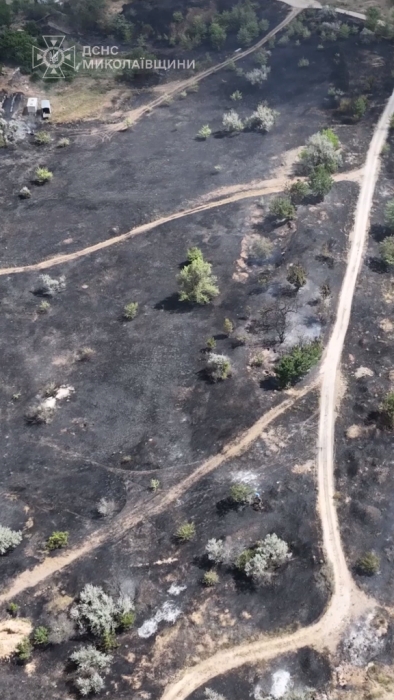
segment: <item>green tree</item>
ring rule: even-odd
[[[4,1],[6,0],[1,0],[0,3],[0,27],[8,27],[11,23],[12,16],[10,6]]]
[[[312,343],[306,344],[301,344],[292,349],[290,353],[282,357],[277,364],[275,368],[275,373],[281,389],[287,388],[306,375],[309,370],[318,362],[321,356],[322,349],[320,341],[313,341]]]
[[[246,484],[240,483],[236,483],[231,486],[230,491],[230,497],[233,502],[239,504],[243,504],[247,503],[250,497],[252,492],[252,488]]]
[[[381,14],[379,9],[375,7],[369,7],[366,11],[366,27],[370,30],[374,32],[376,28],[381,17]]]
[[[367,552],[359,558],[356,563],[356,567],[359,573],[363,575],[370,576],[376,574],[379,570],[380,564],[380,560],[378,556],[372,552]]]
[[[327,169],[322,165],[317,165],[312,171],[309,177],[308,181],[308,185],[312,195],[323,199],[330,191],[334,183],[334,181]]]
[[[47,644],[48,644],[49,638],[49,631],[46,627],[42,626],[39,626],[34,630],[32,640],[33,638],[33,645],[36,646],[43,646]]]
[[[220,50],[224,46],[227,36],[226,32],[217,22],[213,22],[210,26],[209,31],[210,41],[213,48]]]
[[[308,195],[310,192],[309,187],[307,183],[301,180],[298,180],[289,187],[288,191],[292,204],[296,205],[301,203]]]
[[[294,219],[296,215],[296,208],[292,203],[290,197],[281,197],[281,196],[274,199],[271,203],[269,209],[270,213],[277,221]]]
[[[306,284],[307,277],[305,268],[301,264],[297,263],[292,265],[288,267],[287,281],[295,286],[297,290]]]
[[[201,253],[201,257],[194,259],[182,269],[178,276],[179,294],[180,301],[185,301],[200,304],[205,304],[209,303],[219,294],[219,290],[216,284],[217,279],[212,273],[212,267],[210,263],[206,262]]]
[[[47,539],[46,546],[46,550],[51,551],[61,548],[67,545],[68,541],[69,533],[65,531],[54,531],[51,536]]]
[[[106,0],[69,0],[65,3],[64,8],[71,18],[75,27],[82,30],[85,29],[96,29],[100,21],[104,19],[106,4]]]
[[[351,107],[351,111],[353,116],[356,121],[360,120],[364,115],[367,109],[368,103],[367,98],[363,96],[360,96],[352,101]]]
[[[181,542],[186,542],[191,540],[195,537],[196,531],[195,526],[193,522],[185,522],[178,527],[175,534],[176,538]]]
[[[390,266],[394,266],[394,237],[390,236],[385,238],[380,245],[380,251],[382,259],[386,264]]]
[[[32,46],[37,43],[37,39],[27,34],[24,30],[19,31],[11,29],[7,29],[0,33],[0,61],[16,64],[21,68],[22,72],[30,73],[32,69]]]

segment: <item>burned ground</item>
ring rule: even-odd
[[[341,517],[342,531],[350,562],[354,566],[361,555],[372,550],[380,557],[380,574],[370,577],[358,577],[358,581],[379,599],[391,605],[393,601],[392,583],[393,579],[393,538],[392,495],[394,487],[392,466],[393,432],[383,427],[380,418],[380,409],[385,396],[393,387],[393,357],[392,352],[393,330],[392,314],[393,302],[393,279],[390,271],[380,260],[379,244],[389,233],[384,224],[384,208],[393,191],[393,139],[391,135],[388,142],[389,149],[383,158],[383,166],[375,196],[375,206],[372,214],[369,241],[355,299],[352,320],[345,349],[344,366],[348,380],[348,388],[337,430],[337,481],[339,512]]]
[[[0,319],[4,362],[0,428],[6,447],[3,458],[2,524],[25,529],[24,543],[0,561],[3,582],[43,559],[43,542],[53,530],[69,530],[72,547],[107,526],[97,515],[97,503],[103,496],[115,502],[113,538],[57,576],[32,599],[29,592],[21,596],[21,614],[31,616],[36,624],[50,624],[54,597],[56,614],[65,610],[87,581],[116,592],[123,584],[136,591],[137,627],[122,638],[108,684],[121,697],[130,697],[130,688],[155,692],[184,664],[204,657],[221,644],[243,641],[258,633],[309,624],[322,614],[330,593],[329,574],[323,565],[313,463],[317,413],[316,396],[310,396],[257,441],[250,450],[198,482],[158,516],[150,516],[150,507],[162,496],[284,398],[272,381],[272,367],[278,354],[298,340],[328,335],[344,270],[347,245],[358,188],[356,182],[337,182],[324,202],[300,205],[295,224],[274,227],[268,215],[269,198],[249,199],[171,222],[123,243],[49,269],[51,277],[65,276],[65,289],[49,300],[50,308],[40,314],[41,299],[33,294],[39,273],[3,276],[0,281],[3,313]],[[26,264],[104,240],[115,225],[121,233],[142,222],[179,209],[216,189],[274,177],[285,151],[302,146],[309,135],[333,123],[344,146],[344,171],[362,165],[375,120],[387,92],[388,59],[383,70],[372,58],[389,53],[386,43],[364,48],[355,41],[339,44],[359,82],[375,67],[380,77],[373,85],[366,117],[357,124],[340,124],[325,100],[335,67],[336,46],[320,50],[314,37],[303,43],[273,50],[270,79],[261,91],[248,88],[244,78],[227,71],[202,82],[199,92],[154,113],[125,133],[114,133],[108,142],[90,134],[84,125],[69,148],[22,146],[1,156],[11,175],[2,202],[5,209],[3,266]],[[247,546],[273,531],[290,543],[292,557],[269,589],[256,590],[229,570],[220,571],[220,584],[211,592],[202,587],[204,546],[211,536],[226,536]],[[265,98],[280,114],[276,128],[266,136],[246,132],[231,138],[217,134],[206,143],[197,142],[194,135],[205,122],[220,131],[223,111],[232,105],[228,96],[237,88],[245,94],[238,112],[245,117]],[[178,302],[176,278],[190,246],[199,246],[217,276],[220,294],[212,305],[196,308]],[[35,655],[37,671],[24,677],[31,698],[38,699],[50,671],[59,699],[69,692],[63,669],[76,640]],[[183,611],[179,621],[152,639],[141,640],[137,631],[168,599],[171,584],[187,585],[173,600]],[[69,398],[59,402],[51,424],[26,426],[25,413],[50,383],[71,388]],[[213,337],[232,362],[232,377],[212,385],[203,373],[207,339]],[[263,492],[263,510],[228,508],[228,491],[232,477],[245,481],[251,476],[253,487]],[[260,321],[267,304],[289,298],[295,302],[287,322],[283,348]],[[17,193],[40,161],[54,171],[54,181],[34,191],[31,201],[17,201]],[[286,281],[287,266],[297,261],[307,269],[307,284],[296,294]],[[180,547],[172,537],[177,526],[184,520],[194,520],[198,534],[193,542]],[[255,255],[252,244],[264,236],[272,245],[271,257],[264,261]],[[139,512],[138,526],[122,532],[119,515]],[[139,302],[137,318],[128,323],[121,317],[125,303]],[[365,268],[370,294],[382,277]],[[3,672],[6,686],[20,670],[11,664]],[[225,317],[234,321],[235,331],[229,338],[222,332]],[[344,536],[358,542],[349,516]],[[160,479],[160,490],[154,496],[149,490],[150,478]],[[92,348],[90,359],[78,361],[78,350]],[[371,313],[371,305],[361,304],[360,323]],[[329,285],[329,302],[322,304],[321,287]],[[309,70],[300,70],[298,60],[309,56]],[[261,366],[252,360],[261,352],[266,353]],[[315,661],[323,680],[327,671]],[[351,331],[360,340],[360,325]]]

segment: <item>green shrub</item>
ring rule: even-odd
[[[38,167],[36,170],[36,180],[37,184],[43,184],[52,180],[54,174],[45,167]]]
[[[54,531],[51,535],[46,542],[46,550],[51,551],[67,546],[68,542],[69,534],[67,531]]]
[[[156,492],[159,490],[160,486],[160,481],[157,479],[152,478],[150,481],[150,490],[154,492]]]
[[[320,165],[324,166],[328,172],[333,173],[337,171],[342,162],[342,158],[336,141],[335,134],[330,130],[326,130],[313,134],[307,141],[305,148],[302,150],[300,158],[302,167],[308,174],[312,172],[314,168]]]
[[[212,132],[211,127],[210,129],[209,125],[203,125],[197,134],[197,138],[200,140],[206,140],[211,136]]]
[[[275,373],[279,383],[280,388],[283,389],[288,387],[295,383],[308,373],[308,372],[320,359],[322,351],[321,343],[317,340],[308,344],[301,344],[292,349],[290,353],[282,357],[277,364],[275,368]]]
[[[360,120],[364,115],[367,109],[368,105],[368,99],[364,96],[359,96],[352,101],[351,106],[351,111],[353,116],[356,121]]]
[[[381,413],[385,423],[390,429],[394,429],[394,392],[389,392],[386,396],[382,404]]]
[[[287,278],[286,278],[289,283],[295,286],[297,290],[306,284],[307,277],[305,268],[301,264],[297,263],[289,266],[288,271]]]
[[[123,312],[123,316],[124,320],[130,321],[134,319],[136,316],[138,312],[138,308],[139,304],[136,302],[131,302],[124,306]]]
[[[214,571],[206,571],[203,577],[203,581],[204,585],[208,587],[212,587],[216,585],[218,583],[219,579],[219,578],[218,574]]]
[[[329,172],[323,165],[317,165],[312,171],[309,176],[308,182],[308,186],[310,191],[313,196],[318,197],[323,199],[331,190],[334,184],[334,181]]]
[[[7,612],[13,617],[17,617],[20,606],[17,604],[13,602],[11,602],[7,607]]]
[[[37,310],[39,314],[44,314],[48,313],[48,312],[51,307],[49,301],[47,301],[43,300],[38,306]]]
[[[102,652],[106,653],[119,647],[116,637],[115,633],[110,631],[104,631],[101,637],[100,642],[100,647]]]
[[[296,211],[295,207],[292,203],[290,198],[285,196],[280,196],[271,201],[269,209],[270,213],[277,221],[281,221],[290,220],[294,219],[296,215]]]
[[[207,304],[220,293],[216,284],[217,279],[212,273],[212,267],[210,263],[206,262],[202,255],[190,261],[181,271],[177,277],[178,284],[180,289],[179,294],[180,301],[185,301],[200,304]]]
[[[33,647],[28,637],[23,638],[17,645],[15,651],[17,659],[22,663],[26,662],[31,658]]]
[[[181,542],[186,542],[190,541],[195,537],[196,531],[195,526],[193,522],[185,522],[179,526],[176,531],[175,535],[177,540]]]
[[[247,503],[252,493],[252,488],[246,484],[240,483],[234,483],[230,488],[230,497],[233,502],[239,504],[243,504]]]
[[[293,183],[288,189],[288,193],[290,197],[292,204],[296,205],[301,203],[310,193],[309,187],[307,183],[301,180],[297,180],[297,181]]]
[[[368,29],[372,31],[375,31],[381,17],[381,11],[376,7],[369,7],[366,11],[366,22],[365,24]]]
[[[49,643],[49,631],[46,627],[42,626],[39,626],[34,630],[32,639],[34,647],[35,646],[43,646]]]
[[[38,145],[46,145],[52,142],[52,139],[49,133],[45,131],[40,131],[35,134],[34,141],[34,143]]]
[[[236,563],[235,561],[236,568],[243,572],[245,571],[245,568],[248,563],[249,562],[253,559],[254,553],[254,549],[252,548],[248,548],[244,550],[243,550],[239,556],[237,558]]]
[[[372,576],[376,574],[379,570],[380,564],[380,560],[378,556],[372,552],[368,552],[363,555],[357,560],[356,565],[357,570],[361,575]]]
[[[121,631],[126,631],[128,630],[134,625],[136,616],[134,611],[130,611],[120,614],[118,620],[119,618],[119,626]]]
[[[380,245],[380,252],[382,260],[389,266],[394,266],[394,236],[389,236],[382,241]]]
[[[230,335],[233,331],[234,330],[234,326],[230,319],[226,318],[225,319],[223,325],[223,330],[226,335]]]
[[[216,341],[214,337],[211,337],[207,339],[206,343],[206,347],[210,350],[214,350],[216,347]]]

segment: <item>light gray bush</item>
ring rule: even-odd
[[[79,671],[89,671],[94,670],[99,671],[103,671],[107,670],[113,660],[113,656],[98,651],[94,646],[90,645],[91,646],[82,647],[71,654],[70,658],[78,667]]]
[[[362,43],[367,44],[371,43],[375,36],[374,32],[370,30],[366,27],[364,27],[360,33],[360,39]]]
[[[70,615],[72,620],[74,620],[82,631],[89,630],[93,635],[101,636],[106,633],[114,633],[119,625],[119,618],[124,614],[133,610],[134,606],[133,602],[129,596],[122,596],[116,601],[100,587],[90,584],[86,584],[79,596],[78,602],[71,608]]]
[[[73,623],[68,617],[66,613],[62,613],[50,622],[49,626],[50,628],[48,641],[52,644],[59,644],[63,643],[67,641],[73,637],[75,633],[75,628]]]
[[[225,696],[210,688],[205,688],[204,693],[206,700],[226,700]]]
[[[212,381],[216,382],[228,378],[231,372],[231,364],[230,360],[226,355],[214,353],[210,353],[207,360],[206,369],[207,372]]]
[[[97,505],[97,510],[98,514],[102,517],[108,517],[114,514],[116,509],[116,505],[115,501],[111,499],[109,500],[104,497],[100,499]]]
[[[91,672],[93,673],[84,677],[77,677],[75,684],[77,688],[82,696],[86,696],[92,693],[95,694],[99,693],[104,687],[104,681],[100,675],[96,672]]]
[[[245,564],[245,573],[257,583],[265,584],[270,582],[275,570],[287,561],[291,556],[287,543],[281,539],[274,533],[266,537],[263,541],[259,542],[255,549],[253,557]]]
[[[223,563],[229,559],[229,554],[228,549],[223,541],[213,538],[208,541],[205,549],[207,553],[208,559],[213,562],[218,564]]]
[[[264,65],[260,68],[256,68],[245,74],[245,78],[253,85],[262,85],[263,82],[266,81],[270,72],[270,67]]]
[[[9,550],[13,549],[21,543],[22,539],[22,532],[18,531],[14,531],[9,528],[5,526],[0,525],[0,555],[4,555]]]
[[[330,173],[335,172],[342,163],[342,157],[339,150],[332,141],[323,133],[319,132],[311,136],[308,140],[301,154],[301,162],[304,170],[309,173],[319,165],[323,165]]]
[[[47,274],[41,274],[38,279],[38,283],[35,289],[34,288],[34,293],[39,295],[52,297],[65,289],[65,277],[63,276],[57,279],[51,277]]]
[[[337,15],[334,7],[329,5],[323,5],[321,9],[320,14],[321,18],[327,21],[333,20],[334,21],[337,17]]]
[[[239,132],[243,130],[243,123],[238,114],[235,110],[231,110],[223,115],[222,123],[225,130],[229,132]]]
[[[246,125],[250,128],[255,129],[260,131],[269,132],[275,124],[276,118],[280,115],[277,111],[268,107],[269,106],[262,102],[247,120]]]

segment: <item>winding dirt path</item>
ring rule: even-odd
[[[275,638],[262,637],[257,641],[240,645],[213,655],[208,659],[181,673],[178,679],[165,690],[160,700],[183,700],[199,687],[215,677],[242,665],[271,659],[280,654],[296,651],[306,645],[312,646],[317,649],[335,648],[345,627],[352,615],[373,606],[374,602],[355,586],[348,568],[343,550],[334,498],[334,434],[335,428],[338,372],[345,338],[348,327],[357,279],[362,263],[365,244],[367,237],[369,217],[379,170],[381,151],[387,137],[390,118],[394,111],[394,91],[378,122],[368,150],[361,190],[359,195],[346,270],[339,299],[336,321],[326,350],[321,369],[321,391],[317,462],[318,478],[318,502],[323,532],[323,539],[327,560],[332,566],[334,591],[327,610],[317,623],[289,635]]]
[[[81,547],[73,549],[64,554],[46,559],[31,570],[26,570],[15,579],[7,590],[0,595],[0,605],[14,598],[25,590],[33,588],[54,574],[64,569],[83,556],[90,554],[107,540],[119,540],[127,534],[130,529],[149,518],[157,515],[166,510],[168,506],[183,496],[185,492],[207,475],[216,469],[229,459],[239,456],[254,442],[269,425],[281,415],[292,407],[296,402],[318,386],[318,378],[301,389],[287,391],[287,397],[277,406],[272,408],[259,419],[247,430],[233,441],[224,447],[222,451],[204,462],[186,478],[166,492],[162,492],[153,498],[142,506],[132,507],[126,505],[122,512],[107,527],[87,538]]]
[[[253,183],[252,187],[248,184],[231,187],[233,193],[228,196],[211,200],[211,198],[224,193],[219,191],[211,193],[207,196],[209,200],[186,209],[160,218],[146,224],[138,226],[123,234],[106,239],[98,243],[68,254],[60,254],[44,260],[29,265],[0,268],[0,277],[9,275],[42,270],[73,261],[118,244],[143,233],[148,232],[161,225],[186,217],[250,198],[272,194],[282,191],[293,179],[283,176],[279,178]],[[355,170],[334,175],[335,181],[359,181],[363,170]]]

